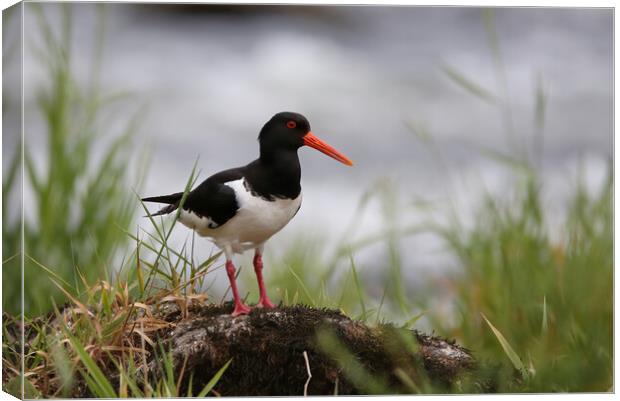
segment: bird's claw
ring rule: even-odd
[[[250,313],[251,312],[251,308],[246,305],[242,303],[237,303],[231,315],[234,317],[241,315],[245,315]]]
[[[269,299],[265,297],[266,298],[261,298],[257,304],[256,305],[257,308],[275,308],[275,306]]]

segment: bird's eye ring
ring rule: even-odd
[[[296,127],[297,125],[295,121],[291,120],[289,120],[286,124],[286,126],[290,129],[292,129]]]

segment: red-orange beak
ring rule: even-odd
[[[353,166],[353,162],[348,158],[328,144],[317,137],[310,131],[303,137],[304,144],[308,146],[318,150],[327,155],[349,166]]]

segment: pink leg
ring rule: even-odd
[[[248,306],[244,305],[239,296],[235,276],[235,267],[232,261],[228,260],[226,263],[226,269],[230,283],[234,299],[235,306],[231,316],[236,316],[244,314],[248,314],[251,310]]]
[[[269,299],[266,290],[263,279],[262,272],[263,267],[262,256],[259,250],[257,248],[253,261],[254,267],[258,282],[260,296],[259,301],[256,306],[260,308],[262,307],[267,308],[274,308],[275,306]]]

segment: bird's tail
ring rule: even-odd
[[[178,193],[168,195],[151,197],[143,198],[142,201],[147,202],[162,203],[169,205],[150,215],[155,216],[161,215],[168,214],[176,210],[183,195],[183,191]]]

